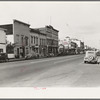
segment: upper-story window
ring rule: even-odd
[[[3,53],[3,49],[0,49],[0,53]]]
[[[23,46],[24,43],[24,36],[21,36],[21,42]]]
[[[46,39],[44,39],[44,45],[46,45]]]
[[[34,38],[34,45],[35,43],[36,39],[35,41],[35,35]]]
[[[44,38],[43,41],[43,45],[45,45],[44,42]]]
[[[37,38],[37,46],[38,44],[38,36]]]
[[[40,40],[40,46],[41,44],[41,38]]]
[[[28,37],[26,35],[25,40],[25,45],[28,45]]]
[[[43,38],[42,40],[42,46],[43,44]]]
[[[31,43],[33,43],[33,36],[31,36]]]
[[[38,37],[35,37],[35,44],[38,45]]]
[[[19,43],[19,35],[17,33],[16,36],[17,43]]]

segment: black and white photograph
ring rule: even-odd
[[[23,87],[32,87],[37,90],[39,89],[43,90],[54,87],[55,88],[95,88],[100,87],[100,30],[100,2],[93,2],[95,1],[87,2],[70,2],[66,1],[60,2],[54,1],[37,1],[39,2],[33,1],[14,1],[6,2],[0,1],[0,88],[10,87],[11,88],[18,87],[22,88]]]

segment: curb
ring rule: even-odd
[[[26,60],[24,59],[11,59],[7,62],[11,62],[20,61]]]

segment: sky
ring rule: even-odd
[[[24,2],[18,1],[12,1],[14,2],[8,1],[10,2],[4,1],[6,2],[0,1],[0,24],[9,24],[13,22],[13,19],[16,19],[22,21],[31,25],[30,27],[32,28],[36,28],[43,27],[46,25],[52,25],[55,29],[59,30],[59,39],[63,39],[68,36],[71,38],[76,38],[82,41],[84,41],[85,45],[86,45],[100,49],[100,2],[92,2],[94,1],[88,2],[81,2],[83,1],[77,2],[68,2],[70,1],[63,2],[65,1],[60,2],[54,1],[56,2],[50,1],[37,1],[39,2],[33,1],[29,1],[31,2],[25,1]]]

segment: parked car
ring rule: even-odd
[[[100,56],[100,51],[98,51],[97,54],[97,56]]]
[[[86,51],[86,53],[84,59],[84,63],[98,63],[98,59],[96,51]]]
[[[46,56],[49,57],[54,57],[54,53],[50,53]]]
[[[6,61],[4,62],[9,61],[9,59],[7,53],[0,53],[0,62],[3,62]]]
[[[31,59],[35,59],[39,58],[39,54],[37,53],[30,53],[26,55],[25,58],[26,60]]]

